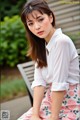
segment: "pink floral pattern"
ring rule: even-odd
[[[78,84],[74,85],[70,85],[68,90],[65,94],[62,105],[59,116],[59,120],[80,120],[80,94],[79,96],[80,90],[80,85]],[[51,92],[49,88],[42,102],[40,110],[40,116],[41,120],[47,120],[48,118],[51,114]],[[25,113],[19,118],[16,120],[30,120],[32,113],[32,109],[34,108],[32,108],[27,112]]]
[[[69,94],[70,96],[74,96],[74,91],[70,91]]]
[[[68,99],[68,105],[75,105],[76,103],[76,101],[70,99],[69,101]]]

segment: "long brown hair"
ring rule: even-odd
[[[52,13],[53,19],[52,25],[54,28],[55,24],[55,17],[53,13],[50,9],[47,3],[48,2],[46,2],[43,0],[30,0],[30,1],[26,3],[23,7],[21,14],[21,19],[26,29],[28,41],[29,41],[29,49],[28,54],[32,59],[38,63],[38,67],[41,67],[41,69],[44,65],[45,67],[47,66],[46,53],[45,44],[45,40],[40,38],[36,36],[29,30],[27,25],[26,20],[27,15],[33,11],[33,10],[37,10],[41,13],[44,14],[42,13],[46,13],[49,17]]]

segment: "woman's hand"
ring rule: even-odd
[[[39,116],[35,115],[32,115],[31,119],[29,120],[41,120]]]

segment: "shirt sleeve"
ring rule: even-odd
[[[34,80],[31,86],[31,90],[32,89],[37,86],[41,86],[39,85],[46,87],[46,82],[43,78],[41,71],[41,68],[37,68],[37,63],[35,63],[35,67],[34,76]]]
[[[54,49],[55,53],[52,58],[53,73],[52,71],[53,74],[52,79],[53,83],[52,81],[51,91],[61,91],[68,90],[69,86],[69,83],[67,82],[69,69],[70,62],[71,56],[70,49],[70,45],[69,41],[65,40],[61,40],[56,42],[55,51]]]

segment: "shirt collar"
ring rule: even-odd
[[[55,41],[56,36],[62,33],[62,32],[61,28],[60,28],[56,29],[56,30],[52,36],[50,40],[46,46],[46,48],[48,51],[49,53],[50,51],[53,46],[53,44]]]

